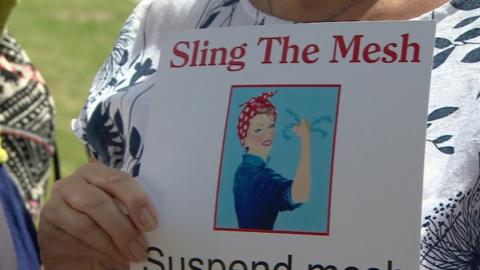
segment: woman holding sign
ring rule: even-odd
[[[43,212],[43,218],[40,225],[40,243],[44,252],[42,256],[47,270],[56,269],[107,269],[111,265],[126,265],[129,261],[140,260],[146,257],[144,244],[140,232],[153,229],[159,221],[145,193],[133,178],[139,171],[148,110],[151,85],[159,59],[158,45],[166,32],[185,29],[285,23],[368,20],[435,20],[437,24],[436,45],[431,85],[426,145],[422,240],[421,269],[468,269],[480,267],[476,237],[459,237],[467,232],[471,235],[479,235],[478,220],[477,182],[480,147],[478,142],[479,126],[479,81],[480,43],[479,37],[480,19],[480,0],[419,0],[413,1],[391,0],[206,0],[143,0],[125,25],[113,51],[96,77],[86,105],[74,127],[77,136],[83,139],[96,158],[106,165],[87,165],[78,170],[68,181],[60,181],[54,191],[51,201]],[[452,222],[451,217],[469,218],[460,222]],[[135,146],[132,150],[127,150],[128,145]]]

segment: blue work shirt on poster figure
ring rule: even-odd
[[[272,230],[279,211],[293,210],[302,204],[292,202],[291,191],[293,181],[285,178],[266,166],[266,162],[259,156],[249,154],[245,154],[242,161],[235,174],[233,190],[235,203],[235,207],[239,229],[246,229]]]

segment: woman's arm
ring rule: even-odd
[[[293,202],[298,203],[303,203],[308,201],[310,197],[311,183],[311,146],[310,125],[307,120],[302,119],[299,125],[294,128],[294,132],[300,137],[301,145],[300,159],[292,186],[292,198]]]
[[[15,6],[17,2],[17,0],[0,0],[0,34],[3,33],[6,23],[11,12]]]

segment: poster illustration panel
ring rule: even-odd
[[[229,107],[226,123],[219,174],[214,226],[214,230],[299,234],[329,235],[331,197],[335,144],[335,140],[341,85],[238,85],[231,88]]]

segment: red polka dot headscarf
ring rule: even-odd
[[[250,100],[239,106],[243,106],[243,109],[238,119],[237,126],[237,134],[240,140],[241,145],[244,146],[246,135],[252,120],[256,115],[267,112],[269,109],[275,122],[277,115],[275,106],[268,100],[273,96],[279,91],[273,91],[271,92],[266,92],[256,97],[251,98]]]

